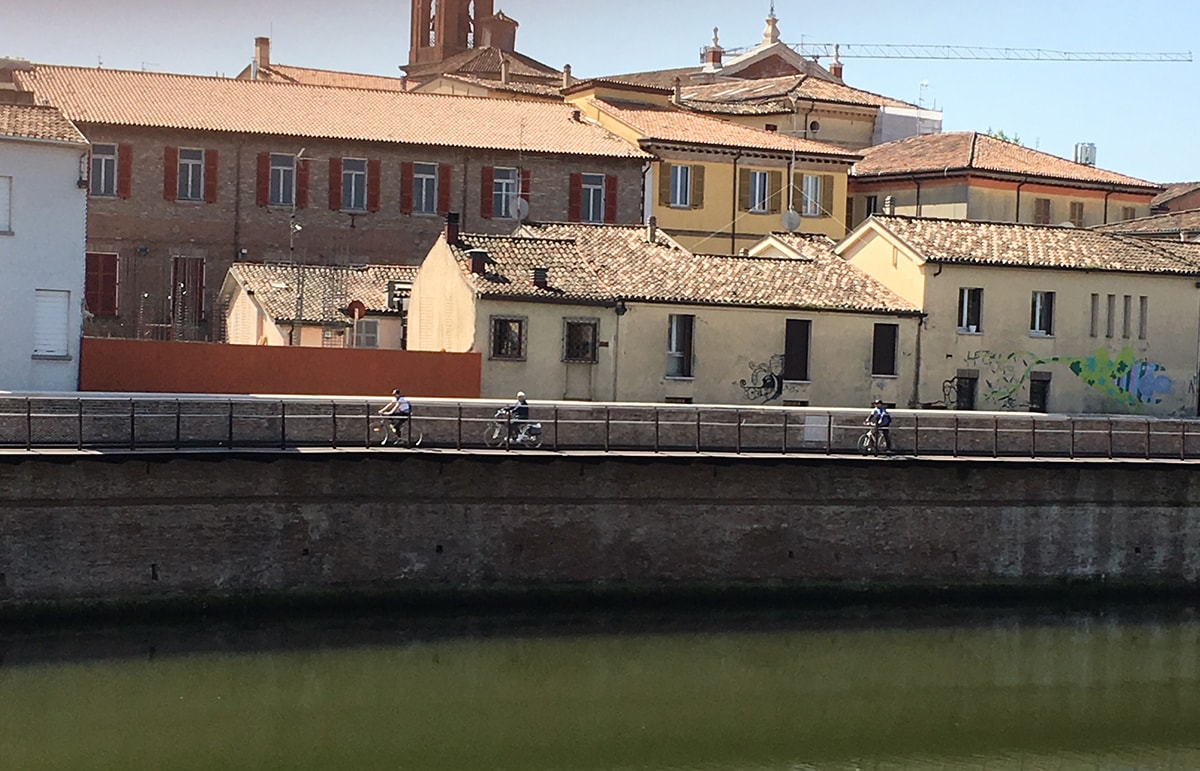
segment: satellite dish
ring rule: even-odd
[[[515,210],[517,219],[521,221],[525,221],[529,215],[530,207],[528,202],[523,198],[518,197],[515,203]]]
[[[801,217],[794,209],[788,209],[781,215],[781,225],[784,230],[788,232],[793,232],[798,229],[801,223]]]

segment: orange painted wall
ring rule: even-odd
[[[208,343],[146,341],[85,337],[81,344],[80,391],[249,394],[384,395],[397,388],[409,397],[479,398],[481,357],[478,353],[465,353],[231,345]]]

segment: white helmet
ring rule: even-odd
[[[525,399],[526,395],[524,391],[518,391],[516,395],[516,398],[521,399]]]

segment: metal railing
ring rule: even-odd
[[[260,448],[287,450],[309,447],[379,447],[379,408],[387,401],[367,398],[169,396],[48,395],[44,396],[0,396],[0,449],[23,450],[66,448],[81,450],[164,450]],[[856,454],[868,410],[745,406],[558,402],[534,402],[531,417],[542,424],[543,449],[623,452]],[[1068,416],[1013,413],[896,410],[890,432],[895,455],[973,457],[1062,457],[1200,459],[1200,421],[1123,416]],[[482,449],[498,403],[486,400],[413,399],[414,416],[402,430],[423,439],[416,451],[444,449]],[[517,445],[502,444],[502,450],[517,450]]]

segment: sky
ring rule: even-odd
[[[1200,63],[1170,63],[845,59],[844,80],[854,87],[942,110],[944,131],[1002,131],[1027,146],[1070,158],[1077,142],[1095,143],[1099,167],[1160,183],[1200,179],[1200,155],[1193,138],[1200,123]],[[315,68],[398,76],[409,52],[409,3],[405,0],[208,0],[202,3],[173,0],[4,0],[0,16],[0,54],[51,64],[233,76],[251,61],[255,36],[271,36],[273,62]],[[974,46],[1083,51],[1189,52],[1200,56],[1200,4],[1061,0],[956,1],[823,3],[778,0],[774,5],[783,42]],[[717,26],[724,48],[752,46],[760,41],[770,0],[620,0],[567,2],[543,0],[496,0],[496,7],[519,22],[517,50],[558,69],[569,62],[577,78],[695,65]]]

